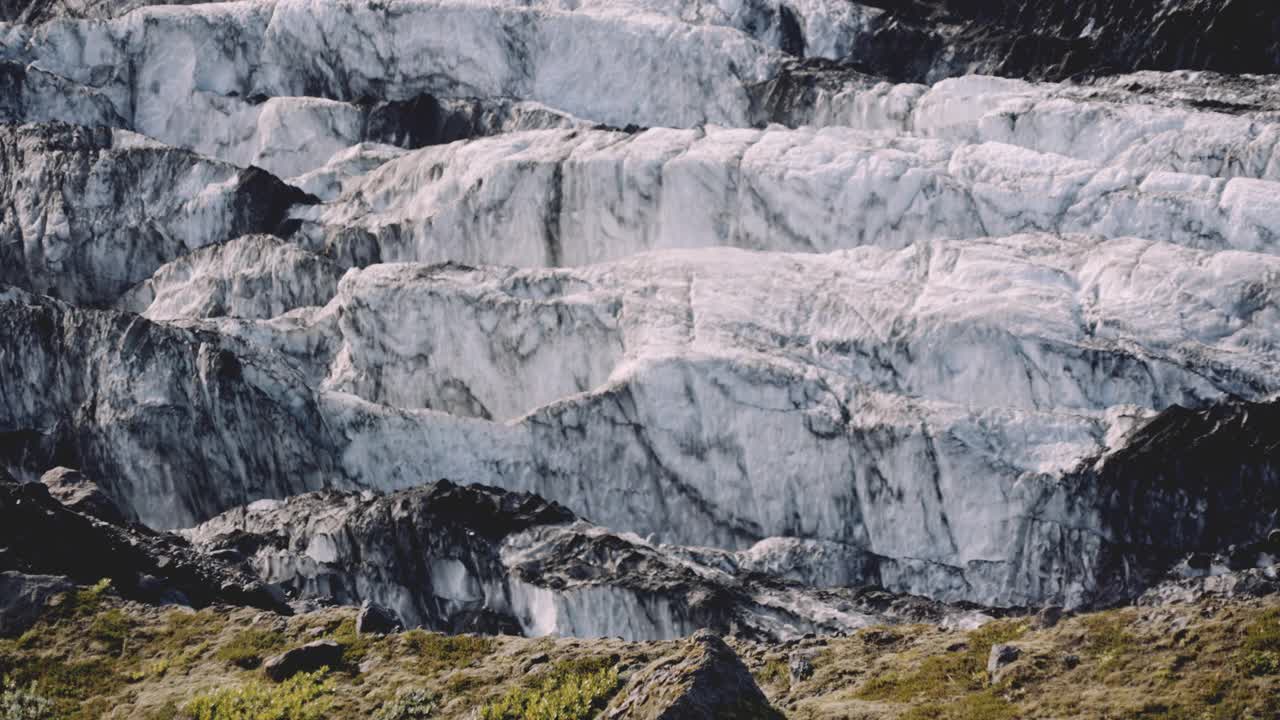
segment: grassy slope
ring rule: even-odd
[[[774,645],[734,644],[774,704],[792,718],[950,718],[973,720],[1012,718],[1280,718],[1280,598],[1225,604],[1217,601],[1166,609],[1124,609],[1068,618],[1052,629],[1034,629],[1019,620],[1001,621],[971,633],[921,626],[875,627],[845,638]],[[554,685],[577,670],[618,675],[617,685],[649,661],[680,650],[680,643],[627,643],[616,640],[595,640],[450,637],[418,631],[377,639],[355,637],[352,609],[335,609],[287,619],[252,610],[224,608],[193,612],[123,603],[107,592],[83,591],[66,600],[23,637],[0,641],[0,672],[24,685],[32,681],[59,705],[59,717],[171,719],[196,696],[244,687],[262,689],[261,657],[320,637],[334,638],[346,646],[346,666],[329,672],[324,700],[329,717],[369,717],[403,690],[420,688],[436,699],[433,717],[470,718],[483,706]],[[992,685],[985,676],[986,655],[992,642],[1019,644],[1023,655]],[[812,659],[813,676],[793,683],[786,665],[795,653]]]

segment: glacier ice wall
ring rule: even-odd
[[[1176,554],[1250,542],[1277,522],[1275,442],[1267,422],[1277,394],[1280,203],[1280,93],[1275,72],[1274,41],[1254,34],[1277,14],[1236,15],[1221,2],[1077,3],[1074,13],[1031,12],[1027,3],[855,3],[832,0],[534,0],[266,0],[168,4],[51,0],[0,9],[0,462],[23,479],[63,464],[97,477],[131,517],[161,528],[187,527],[230,511],[243,524],[301,492],[410,490],[444,477],[556,500],[600,531],[530,533],[489,554],[484,575],[451,538],[409,586],[352,570],[332,529],[298,528],[305,547],[255,554],[263,573],[292,578],[309,596],[380,601],[426,622],[482,622],[488,598],[525,631],[669,637],[713,621],[675,601],[614,581],[563,591],[516,558],[572,540],[591,549],[625,536],[630,548],[795,584],[741,601],[762,633],[833,629],[810,587],[876,584],[894,591],[999,605],[1108,603],[1132,597]],[[1204,18],[1217,19],[1205,38],[1234,29],[1234,60],[1204,44],[1173,53],[1167,39]],[[372,531],[359,552],[378,552],[381,535]]]

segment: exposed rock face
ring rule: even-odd
[[[866,0],[865,4],[888,10],[850,57],[866,66],[908,77],[927,77],[965,72],[1058,77],[1090,72],[1122,72],[1135,69],[1204,69],[1235,73],[1273,73],[1280,65],[1280,43],[1276,39],[1280,11],[1270,5],[1229,0],[1139,0],[1121,3],[1099,0],[1046,5],[1022,1],[989,0]]]
[[[201,607],[216,602],[240,604],[288,612],[279,595],[248,571],[203,555],[177,536],[156,533],[141,526],[116,525],[76,511],[54,499],[43,483],[19,484],[0,470],[0,571],[17,571],[24,574],[57,574],[88,584],[107,577],[122,595],[146,601],[177,602]],[[6,573],[5,580],[19,605],[28,609],[36,602],[62,586],[61,582],[42,580],[36,583]]]
[[[635,676],[601,715],[606,718],[646,720],[712,720],[718,718],[741,718],[745,720],[763,720],[782,719],[782,714],[773,709],[742,662],[720,638],[704,629],[690,637],[683,652],[659,660]]]
[[[1136,567],[1147,567],[1145,585],[1155,580],[1149,573],[1171,567],[1189,550],[1211,553],[1237,547],[1249,567],[1274,563],[1280,555],[1266,546],[1267,533],[1280,523],[1280,440],[1275,429],[1280,421],[1280,402],[1252,403],[1239,401],[1218,404],[1199,411],[1174,406],[1131,435],[1125,445],[1086,472],[1082,478],[1096,493],[1094,500],[1106,520],[1106,533],[1142,549],[1125,548],[1118,542],[1102,586],[1112,588],[1117,600],[1127,595],[1119,588],[1132,587],[1135,581],[1122,579]],[[1230,558],[1220,558],[1223,565],[1230,563]]]
[[[55,596],[73,589],[75,584],[63,576],[26,574],[9,570],[0,572],[0,637],[8,637],[21,634],[33,624],[45,609],[49,600]]]

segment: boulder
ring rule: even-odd
[[[75,586],[69,579],[61,576],[24,574],[16,571],[7,571],[0,574],[0,637],[18,635],[32,626],[53,596],[70,590]]]
[[[813,662],[816,652],[812,650],[792,652],[789,658],[788,665],[790,677],[792,683],[799,683],[811,677],[814,671],[814,667]]]
[[[724,718],[772,720],[783,717],[769,702],[743,663],[725,642],[710,631],[702,630],[692,635],[679,652],[661,659],[638,672],[619,693],[601,716],[613,720],[625,718],[629,720],[716,720]]]
[[[385,607],[366,600],[362,605],[356,619],[356,630],[358,635],[373,634],[389,634],[401,631],[404,626],[393,611]]]
[[[987,672],[993,684],[998,682],[1003,669],[1017,660],[1021,654],[1021,650],[1016,646],[1009,644],[997,644],[992,646],[988,657]]]
[[[64,467],[57,467],[46,472],[40,480],[49,490],[50,495],[69,509],[82,514],[94,517],[113,524],[123,524],[127,521],[119,508],[96,483],[77,470]]]
[[[1059,623],[1063,616],[1063,607],[1052,605],[1043,608],[1037,614],[1034,623],[1035,627],[1042,629],[1049,629],[1054,627]]]
[[[316,671],[324,667],[335,668],[342,662],[343,652],[342,646],[331,640],[318,640],[284,652],[270,658],[264,662],[263,669],[268,678],[276,682],[281,682],[299,673]]]

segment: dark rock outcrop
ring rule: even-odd
[[[1209,70],[1232,73],[1273,73],[1280,69],[1280,6],[1249,0],[1088,0],[1045,4],[1023,0],[863,0],[862,4],[888,10],[855,48],[849,60],[875,72],[904,80],[921,80],[975,72],[1020,77],[1059,79],[1076,75],[1176,69]]]
[[[355,622],[356,632],[361,635],[370,634],[388,634],[397,632],[403,629],[403,625],[394,612],[378,604],[365,601],[362,605]]]
[[[988,657],[986,668],[988,676],[993,683],[997,683],[1002,671],[1009,665],[1016,661],[1021,655],[1021,648],[1011,644],[996,644],[991,647]]]
[[[1122,448],[1067,482],[1077,487],[1105,523],[1104,535],[1112,540],[1101,558],[1107,570],[1101,574],[1095,605],[1121,602],[1142,593],[1188,553],[1226,553],[1232,546],[1253,565],[1265,544],[1268,532],[1280,522],[1280,401],[1261,403],[1230,401],[1195,410],[1174,406],[1132,433]]]
[[[340,644],[329,640],[319,640],[291,649],[264,661],[263,670],[267,677],[276,682],[281,682],[301,672],[313,672],[326,667],[333,669],[341,664],[343,657],[343,649]]]
[[[9,570],[0,572],[0,637],[18,635],[31,627],[46,607],[49,600],[58,595],[74,588],[74,583],[65,577],[56,575],[42,575],[28,574]]]
[[[0,469],[0,571],[66,576],[79,583],[91,583],[107,577],[124,597],[150,602],[177,601],[200,608],[214,603],[227,603],[288,612],[279,595],[246,570],[206,557],[176,535],[155,533],[143,526],[114,524],[74,511],[53,498],[44,483],[19,484]]]
[[[613,720],[719,720],[725,718],[737,718],[743,720],[779,720],[783,717],[769,702],[737,655],[715,633],[700,631],[690,638],[680,652],[657,661],[636,674],[618,694],[601,716]]]

